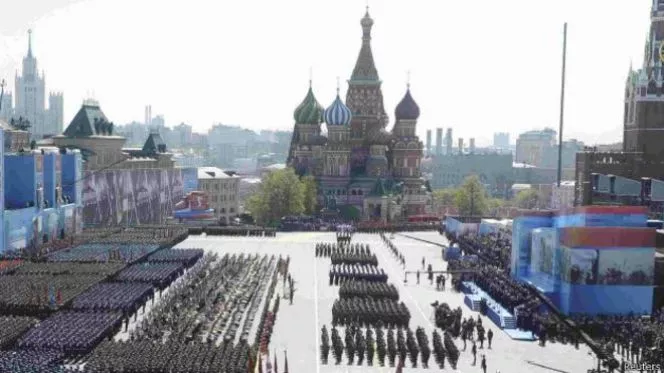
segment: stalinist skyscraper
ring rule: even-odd
[[[49,105],[47,110],[45,103],[45,93],[46,95],[44,73],[39,74],[37,66],[37,59],[34,57],[32,49],[32,32],[30,29],[28,37],[28,50],[27,54],[23,59],[21,77],[17,73],[15,81],[15,107],[12,114],[14,118],[22,117],[28,120],[31,126],[29,130],[33,139],[39,139],[50,136],[56,135],[61,133],[63,129],[63,97],[62,93],[49,93]]]

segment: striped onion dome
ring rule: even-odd
[[[337,92],[337,96],[333,103],[325,110],[324,115],[324,119],[328,126],[348,126],[352,118],[352,114],[350,109],[344,104],[340,98],[338,91]]]
[[[308,92],[305,98],[302,102],[296,109],[294,112],[294,118],[297,124],[320,124],[322,121],[322,116],[324,109],[318,102],[315,97],[312,89],[310,84]]]

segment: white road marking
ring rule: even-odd
[[[316,364],[316,373],[320,373],[320,363],[319,358],[320,354],[319,349],[319,336],[318,331],[319,325],[318,302],[319,302],[318,291],[318,283],[317,279],[318,275],[317,268],[317,258],[315,254],[313,258],[314,264],[314,292],[315,324],[314,328],[315,334],[315,342],[314,340],[316,354],[315,358]]]
[[[398,285],[398,286],[402,288],[407,295],[410,300],[415,306],[423,318],[428,324],[430,328],[435,329],[434,325],[431,322],[429,318],[425,314],[419,305],[414,299],[409,291],[405,287],[401,282],[395,281]],[[392,262],[385,260],[382,249],[379,254],[384,262],[391,268],[394,273],[399,273],[394,267]],[[387,245],[380,238],[380,244],[383,249],[387,249]]]

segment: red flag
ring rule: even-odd
[[[287,351],[285,350],[284,352],[285,356],[284,373],[288,373],[288,364],[287,355]]]
[[[278,371],[277,358],[277,354],[275,350],[274,361],[274,365],[273,369],[275,373],[276,373],[280,372]]]
[[[253,368],[253,364],[252,360],[251,351],[248,352],[247,373],[254,373]]]
[[[61,305],[62,303],[62,293],[60,289],[58,289],[56,295],[56,303],[57,305]]]

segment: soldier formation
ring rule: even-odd
[[[243,236],[266,237],[276,237],[276,229],[270,228],[246,226],[210,226],[202,228],[199,227],[195,228],[189,228],[189,232],[191,235],[205,233],[208,235],[219,236]]]
[[[364,280],[362,281],[385,283],[387,282],[388,276],[383,269],[373,265],[347,264],[337,264],[331,266],[329,273],[329,285],[338,285],[343,284],[349,281]]]
[[[335,300],[332,310],[333,325],[344,325],[346,326],[355,324],[365,326],[376,326],[379,322],[384,326],[404,327],[408,327],[411,317],[410,312],[403,302],[398,302],[390,300],[382,299],[377,300],[369,298],[351,298],[347,299]]]
[[[164,227],[143,227],[128,229],[116,228],[87,230],[70,242],[74,246],[62,251],[46,250],[47,255],[36,262],[13,256],[0,261],[0,312],[16,316],[0,318],[0,348],[10,349],[0,353],[0,370],[15,373],[52,373],[65,371],[62,364],[68,359],[71,364],[84,364],[83,371],[94,373],[144,373],[165,372],[190,373],[245,372],[255,364],[248,356],[256,356],[257,350],[250,351],[250,345],[265,350],[269,344],[279,305],[279,297],[274,297],[277,275],[286,276],[288,260],[265,256],[226,255],[220,258],[214,255],[205,255],[201,249],[162,249],[186,238],[187,229]],[[108,338],[123,330],[127,331],[131,316],[137,316],[140,308],[152,299],[158,291],[173,283],[167,294],[158,293],[162,300],[129,333],[127,341],[112,341]],[[47,353],[46,349],[60,352],[56,354]],[[275,302],[260,302],[267,298]]]
[[[346,281],[342,283],[339,289],[339,299],[358,298],[387,299],[395,301],[399,301],[399,295],[398,291],[394,285],[381,282],[375,282],[363,280],[353,280],[349,281]]]
[[[128,342],[107,342],[95,350],[86,367],[91,372],[109,373],[122,372],[208,372],[247,371],[252,362],[248,358],[251,344],[256,346],[265,353],[270,341],[279,305],[279,296],[273,305],[266,301],[261,311],[260,304],[263,298],[272,299],[277,283],[277,273],[287,267],[287,259],[254,255],[226,255],[220,258],[208,254],[185,274],[182,280],[172,286],[162,300],[131,334]],[[256,335],[250,335],[255,318],[260,319]]]
[[[403,328],[387,328],[387,334],[382,326],[363,328],[357,325],[351,325],[345,328],[343,339],[337,327],[332,327],[331,338],[325,325],[321,331],[321,362],[328,365],[331,352],[334,363],[338,365],[344,363],[344,354],[348,365],[388,366],[392,367],[406,363],[409,359],[411,367],[416,368],[420,362],[422,367],[428,368],[432,350],[429,344],[428,338],[423,328],[418,328],[414,333],[411,329]]]

